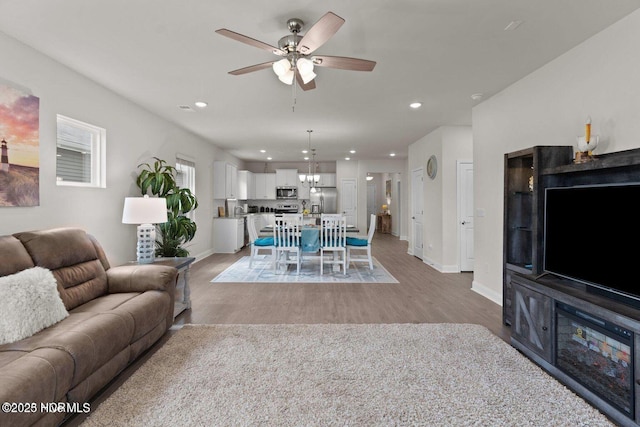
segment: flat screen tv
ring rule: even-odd
[[[640,306],[640,209],[637,205],[640,201],[640,183],[547,188],[545,197],[544,272],[581,282],[587,285],[587,290],[594,291],[636,306]]]

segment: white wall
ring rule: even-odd
[[[592,133],[600,135],[601,142],[594,153],[605,153],[640,147],[640,56],[637,51],[640,38],[640,11],[636,11],[615,24],[489,99],[473,108],[474,172],[474,195],[476,208],[484,209],[487,216],[475,220],[475,269],[473,289],[498,303],[502,302],[503,153],[537,145],[573,145],[575,150],[576,136],[583,135],[586,116],[592,117]]]
[[[0,33],[0,50],[3,58],[0,73],[3,83],[11,82],[22,88],[27,88],[40,99],[40,206],[0,208],[0,236],[21,231],[67,226],[81,227],[97,237],[103,246],[113,266],[135,258],[135,225],[121,224],[123,203],[126,196],[136,196],[140,194],[135,184],[137,164],[152,160],[153,155],[174,163],[176,152],[196,159],[196,192],[201,206],[194,212],[198,230],[196,238],[187,248],[195,256],[203,256],[211,252],[213,207],[212,194],[212,167],[214,159],[234,159],[202,139],[179,128],[19,42]],[[105,128],[107,133],[106,189],[56,187],[56,114],[61,114]]]
[[[424,202],[423,229],[423,261],[442,272],[454,272],[459,271],[459,253],[457,231],[458,224],[457,217],[457,160],[473,160],[473,145],[471,128],[467,126],[444,126],[435,130],[410,146],[409,151],[408,169],[412,171],[418,168],[423,168],[424,172],[423,198]],[[431,155],[436,155],[438,165],[435,179],[430,179],[426,173],[426,164]],[[409,249],[413,248],[413,237],[409,231]],[[411,228],[410,215],[408,215],[409,229]],[[412,185],[409,181],[409,192]],[[412,212],[410,207],[407,212]]]

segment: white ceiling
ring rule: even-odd
[[[321,1],[141,0],[88,1],[84,0],[0,0],[0,30],[83,74],[162,117],[185,128],[244,160],[264,160],[268,154],[276,161],[300,161],[308,140],[306,129],[312,129],[311,145],[318,149],[317,161],[342,159],[354,148],[353,159],[385,159],[392,151],[405,158],[408,146],[441,125],[470,125],[474,93],[484,93],[484,100],[640,7],[640,0],[379,0]],[[302,18],[307,29],[329,10],[347,20],[342,27],[316,54],[354,57],[378,61],[371,73],[317,68],[316,90],[294,93],[291,86],[282,84],[270,69],[240,76],[228,75],[228,71],[279,58],[273,54],[215,34],[215,29],[226,28],[276,46],[278,39],[287,34],[286,20],[293,17]],[[524,21],[515,31],[503,30],[514,20]],[[407,105],[415,100],[424,103],[420,110],[411,110]],[[200,111],[192,103],[202,99],[210,106]],[[191,105],[195,112],[181,111],[177,105]]]

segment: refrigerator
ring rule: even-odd
[[[322,188],[316,188],[316,193],[310,193],[310,197],[311,213],[337,213],[337,189],[334,187],[324,187]]]

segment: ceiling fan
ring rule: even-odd
[[[295,79],[299,86],[305,91],[316,88],[314,79],[317,75],[313,72],[314,66],[318,66],[337,69],[360,71],[372,71],[376,64],[375,61],[346,57],[319,55],[310,55],[330,39],[340,28],[344,24],[345,20],[331,12],[326,12],[303,36],[299,34],[305,24],[301,19],[292,18],[287,21],[288,29],[292,34],[282,37],[279,41],[277,47],[227,29],[219,29],[215,32],[232,39],[270,52],[283,58],[282,59],[254,65],[228,72],[233,75],[240,75],[264,69],[271,67],[282,82],[291,85]]]

